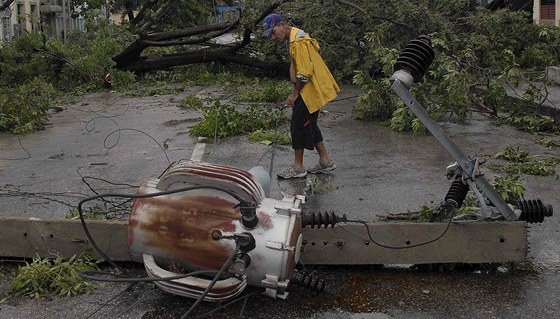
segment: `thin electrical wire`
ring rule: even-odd
[[[91,132],[96,129],[95,122],[95,121],[101,119],[110,121],[115,124],[115,125],[119,130],[120,128],[120,127],[118,123],[113,119],[109,117],[102,116],[99,116],[97,117],[92,118],[85,123],[85,128],[87,132]],[[91,127],[89,126],[92,125]]]
[[[85,198],[89,195],[78,192],[29,192],[21,191],[18,186],[14,185],[6,185],[2,192],[11,196],[31,196],[35,195],[46,196],[62,197],[79,198]],[[13,187],[15,190],[8,189]],[[0,197],[1,195],[4,193],[0,193]]]
[[[366,221],[358,220],[346,220],[346,222],[355,223],[359,223],[363,224],[366,228],[367,233],[370,241],[374,244],[380,247],[384,248],[397,250],[404,249],[409,249],[430,244],[437,241],[443,237],[447,232],[452,222],[453,218],[453,214],[451,214],[450,218],[444,231],[440,235],[433,239],[428,241],[417,244],[404,246],[391,246],[380,243],[374,240],[371,234],[369,226]],[[363,238],[355,234],[353,234],[361,238]]]
[[[13,191],[4,189],[0,193],[0,197],[4,196],[9,197],[9,196],[16,197],[38,198],[54,202],[70,207],[74,207],[74,205],[59,199],[48,197],[49,196],[69,196],[65,194],[52,194],[42,195],[42,193],[38,192],[37,193],[31,192]],[[79,197],[82,198],[84,197]]]
[[[143,301],[150,296],[155,292],[155,290],[152,290],[145,292],[143,295],[130,305],[124,309],[120,312],[113,316],[114,319],[118,318],[122,315],[126,313],[133,307],[137,305],[141,302]]]
[[[102,309],[104,308],[111,302],[122,295],[123,293],[127,291],[139,283],[135,282],[129,285],[121,292],[117,294],[116,294],[111,298],[102,304],[92,312],[85,317],[84,319],[89,319],[91,318]]]
[[[19,144],[21,148],[27,155],[26,157],[12,158],[4,158],[0,157],[0,160],[9,161],[22,160],[29,159],[31,158],[31,154],[24,148],[21,141],[20,136],[17,136],[17,139]]]
[[[146,277],[128,277],[120,276],[116,274],[104,271],[94,270],[89,271],[85,271],[78,274],[85,279],[96,281],[105,282],[149,282],[164,281],[168,281],[201,275],[216,275],[218,271],[212,270],[200,270],[187,273],[175,276],[163,277],[158,278]],[[117,278],[107,278],[95,276],[89,274],[95,274],[108,276],[119,277]]]
[[[112,132],[107,135],[104,140],[104,147],[107,149],[111,149],[117,145],[118,141],[119,140],[120,140],[120,132],[123,131],[130,131],[137,132],[143,134],[153,140],[160,148],[164,154],[169,165],[171,162],[167,153],[164,148],[155,138],[150,135],[149,134],[137,129],[127,128],[119,128],[119,129]],[[116,133],[119,133],[119,136],[116,143],[111,146],[107,147],[107,141],[110,137],[112,135]]]
[[[272,147],[268,147],[270,148],[267,148],[265,152],[264,152],[256,163],[255,166],[258,166],[263,159],[264,157],[265,156],[272,151]],[[269,174],[270,176],[270,172],[269,170]]]
[[[137,132],[143,134],[148,137],[156,143],[160,148],[164,154],[168,163],[171,164],[169,157],[163,146],[153,137],[149,134],[143,131],[137,129],[129,128],[121,128],[115,120],[110,117],[104,116],[99,116],[89,120],[86,124],[86,131],[90,132],[95,129],[95,120],[101,119],[108,120],[115,124],[117,129],[109,133],[105,138],[103,144],[105,149],[111,149],[115,147],[119,142],[121,138],[121,131],[130,131]],[[108,141],[113,134],[118,133],[118,135],[115,142],[111,145],[108,144]],[[93,124],[93,127],[90,127],[90,124]]]
[[[84,176],[77,170],[76,169],[77,174],[81,177],[82,182],[88,186],[88,187],[94,194],[99,195],[99,192],[95,189],[94,189],[92,185],[85,180],[88,179],[101,180],[113,185],[126,185],[133,188],[137,188],[140,186],[136,186],[128,184],[113,183],[104,179],[93,177],[88,176]],[[111,201],[101,198],[101,199],[105,204],[110,205],[116,208],[118,208],[130,201],[130,199],[118,204],[116,204]]]
[[[99,114],[102,112],[110,108],[116,104],[121,99],[116,99],[115,101],[109,104],[107,101],[106,106],[96,110],[94,110],[90,108],[80,109],[80,108],[68,105],[67,108],[80,112],[85,112],[92,113],[96,115],[101,118],[108,118],[117,117],[122,115],[126,113],[130,108],[130,104],[127,103],[127,106],[125,110],[120,112],[120,113],[108,115]],[[84,99],[84,95],[80,95],[81,99],[77,102],[73,102],[76,104]],[[107,94],[108,98],[109,94]]]
[[[239,241],[237,241],[235,250],[232,253],[228,259],[222,266],[218,273],[200,296],[196,301],[182,317],[181,315],[181,319],[187,319],[192,312],[204,299],[209,292],[213,287],[221,275],[230,264],[237,255],[241,247],[241,245]]]
[[[254,291],[238,298],[232,300],[218,307],[196,317],[196,319],[204,318],[205,317],[218,311],[226,308],[242,300],[244,300],[244,304],[245,304],[249,297],[256,295],[257,293],[261,293],[261,291]],[[242,315],[244,311],[243,307],[240,312],[240,315]]]
[[[272,173],[274,165],[274,160],[276,144],[276,142],[273,138],[273,142],[271,148],[271,156],[269,170],[269,176],[272,177]],[[279,121],[281,117],[283,114],[283,109],[284,108],[280,107],[280,112],[277,112],[275,127],[275,136],[277,137],[279,134]]]
[[[87,179],[90,179],[104,182],[111,185],[116,186],[127,186],[127,188],[138,188],[141,186],[137,185],[133,185],[126,183],[120,183],[112,182],[108,180],[101,178],[89,176],[83,176],[82,179],[83,182],[87,184],[88,183],[84,181]]]

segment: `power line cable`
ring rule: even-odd
[[[433,239],[428,241],[417,244],[404,246],[391,246],[380,243],[373,239],[370,230],[369,226],[366,221],[360,220],[351,220],[349,219],[344,222],[346,222],[363,224],[366,228],[368,237],[372,243],[380,247],[384,248],[397,250],[404,249],[408,249],[426,245],[437,241],[441,239],[447,232],[450,226],[453,219],[453,214],[451,214],[446,227],[444,231],[440,235]]]
[[[4,158],[0,157],[0,160],[10,161],[21,160],[29,159],[31,158],[31,154],[23,147],[21,140],[19,136],[17,136],[18,142],[21,148],[26,154],[26,156],[25,157],[11,158]]]
[[[213,287],[221,275],[230,264],[237,255],[241,247],[241,245],[239,241],[237,241],[235,250],[232,253],[228,259],[222,266],[221,268],[212,281],[207,287],[197,300],[181,318],[182,319],[187,319],[191,313],[203,300],[209,292]]]

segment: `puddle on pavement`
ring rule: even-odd
[[[503,300],[503,296],[508,296],[503,305],[512,307],[521,300],[525,299],[527,290],[531,285],[533,275],[526,273],[512,275],[508,273],[503,273],[499,266],[494,272],[474,269],[466,271],[421,271],[416,269],[364,267],[346,271],[342,269],[331,271],[322,272],[326,282],[325,294],[318,309],[336,309],[358,315],[351,318],[384,318],[383,313],[390,313],[397,309],[404,311],[436,313],[450,305],[459,308],[476,310],[476,304],[491,307],[495,306],[492,300]],[[362,317],[363,313],[372,313],[374,317]]]
[[[287,300],[272,300],[258,293],[248,296],[246,306],[241,300],[217,312],[213,312],[216,307],[206,303],[200,304],[195,316],[209,313],[208,318],[242,317],[249,318],[313,318],[338,319],[343,318],[362,319],[377,319],[394,318],[394,313],[407,314],[402,318],[443,318],[460,316],[458,312],[447,312],[450,307],[457,311],[472,314],[487,311],[496,311],[499,307],[513,308],[521,301],[525,299],[527,291],[533,284],[532,276],[528,274],[514,275],[500,273],[454,272],[427,272],[415,270],[411,268],[388,268],[380,266],[358,267],[314,267],[307,269],[326,281],[325,290],[317,295],[305,288],[296,286],[292,287]],[[145,319],[159,318],[170,309],[177,311],[176,316],[190,307],[190,303],[179,304],[179,298],[167,296],[158,301],[159,309],[150,313]],[[248,287],[248,291],[257,291]]]

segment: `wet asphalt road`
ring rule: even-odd
[[[93,194],[81,177],[88,176],[135,185],[145,178],[159,175],[171,161],[190,157],[198,141],[184,132],[202,116],[194,111],[177,109],[178,102],[188,94],[209,95],[225,98],[217,89],[189,88],[179,95],[129,98],[110,93],[91,95],[64,107],[64,111],[54,114],[46,130],[18,138],[4,134],[0,135],[0,186],[13,191],[14,196],[1,196],[0,215],[62,219],[79,199]],[[513,268],[510,264],[500,268],[482,266],[475,269],[441,269],[434,271],[389,267],[314,267],[308,270],[326,281],[325,293],[314,296],[308,291],[295,289],[287,300],[273,300],[254,294],[204,317],[213,318],[283,318],[558,318],[560,288],[559,219],[558,214],[541,223],[530,226],[530,249],[528,262]],[[309,208],[319,211],[333,211],[359,219],[374,220],[379,213],[417,211],[422,204],[441,201],[450,185],[445,176],[445,168],[453,160],[432,137],[396,133],[378,123],[354,121],[350,115],[358,90],[345,86],[338,100],[328,105],[320,120],[326,145],[339,168],[332,173],[295,181],[278,181],[273,177],[271,197],[279,199],[281,192],[307,192]],[[191,300],[166,294],[148,285],[136,285],[127,289],[127,285],[110,283],[98,288],[95,293],[80,297],[33,300],[23,298],[9,299],[1,305],[0,318],[179,318],[192,304]],[[446,124],[445,131],[466,155],[488,157],[507,146],[514,146],[542,156],[560,156],[560,150],[545,148],[535,143],[538,137],[507,127],[497,127],[488,119],[476,114],[470,125]],[[275,147],[248,142],[245,138],[237,137],[206,144],[203,161],[248,169],[258,164],[277,173],[292,161],[292,150],[288,147]],[[560,210],[559,181],[552,177],[524,176],[527,199],[539,198]],[[1,266],[0,286],[3,298],[14,265],[3,261]],[[99,180],[90,180],[94,188],[102,191],[117,190],[125,192],[132,188],[119,188]],[[203,303],[192,318],[216,309],[217,305]],[[313,165],[317,160],[316,153],[306,152],[305,165]],[[129,265],[135,272],[142,273],[142,267]],[[24,193],[36,193],[31,197],[15,196]],[[111,132],[124,127],[120,136]],[[165,154],[152,138],[164,147]]]

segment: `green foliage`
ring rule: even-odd
[[[556,157],[541,158],[535,157],[530,157],[528,152],[508,147],[500,151],[494,156],[494,158],[506,160],[506,163],[495,163],[490,165],[491,169],[497,172],[506,173],[512,175],[528,174],[533,175],[548,176],[556,174],[555,166],[560,162],[560,158]]]
[[[392,130],[403,132],[408,131],[412,131],[418,134],[426,134],[426,128],[420,120],[414,116],[410,110],[406,106],[402,105],[397,108],[392,117],[390,121],[390,126]]]
[[[481,215],[481,209],[479,201],[475,194],[469,193],[466,197],[461,206],[456,209],[455,215],[454,219],[459,220],[476,220],[480,219]]]
[[[542,137],[544,138],[542,138],[538,140],[538,144],[539,144],[548,148],[555,148],[560,146],[560,141],[550,138]]]
[[[88,292],[94,289],[92,284],[84,280],[79,274],[81,272],[95,269],[95,264],[89,257],[78,258],[74,256],[67,260],[59,257],[55,259],[35,257],[32,263],[26,263],[26,265],[19,268],[8,289],[9,294],[16,296],[27,296],[35,298],[54,296],[71,296]]]
[[[515,113],[510,113],[508,116],[500,118],[500,124],[508,124],[513,126],[522,131],[531,133],[544,132],[553,133],[560,132],[560,124],[556,123],[552,117],[539,115],[535,114],[521,115],[515,115]]]
[[[19,37],[15,37],[13,41],[0,46],[0,93],[0,131],[7,131],[18,134],[31,132],[43,128],[48,118],[47,110],[52,104],[55,97],[60,96],[62,92],[77,92],[84,93],[102,88],[105,75],[115,63],[110,58],[121,50],[125,42],[123,41],[124,33],[119,27],[106,24],[86,34],[76,33],[70,34],[67,43],[63,43],[61,39],[47,37],[43,34],[27,33]],[[121,71],[114,71],[113,75],[117,85],[129,85],[132,81],[131,75]],[[101,25],[103,19],[92,19]]]
[[[133,89],[137,82],[136,76],[132,72],[128,71],[124,71],[116,69],[114,69],[110,72],[113,82],[113,88],[119,91],[127,91]]]
[[[243,111],[239,111],[230,105],[222,104],[217,100],[210,108],[204,110],[204,119],[200,122],[195,124],[189,132],[190,135],[204,137],[216,138],[221,138],[234,135],[244,134],[248,134],[258,130],[271,129],[288,121],[282,112],[264,107],[252,105]]]
[[[235,100],[241,102],[272,102],[285,101],[293,89],[293,85],[287,81],[265,80],[260,80],[257,78],[251,83],[237,88]]]
[[[85,220],[105,220],[106,218],[101,208],[96,206],[97,207],[91,207],[83,209],[82,213]],[[65,217],[65,219],[79,219],[79,213],[77,209],[73,207]]]
[[[230,67],[224,67],[213,64],[203,65],[205,64],[197,64],[178,67],[171,70],[161,70],[149,72],[142,77],[142,82],[149,85],[158,86],[174,83],[181,83],[187,86],[205,86],[218,85],[230,92],[236,93],[240,87],[248,85],[256,80],[246,75],[241,68]]]
[[[253,142],[261,143],[266,145],[275,144],[287,145],[291,144],[291,136],[287,134],[279,132],[278,130],[265,130],[259,129],[249,134],[248,139]]]
[[[505,173],[513,175],[523,174],[543,176],[551,176],[556,174],[555,166],[560,162],[558,159],[549,159],[542,160],[531,160],[526,162],[516,163],[495,164],[491,164],[490,168],[496,172]]]
[[[426,204],[421,207],[420,211],[416,217],[415,216],[416,221],[421,222],[427,222],[431,219],[430,218],[437,206],[438,205],[432,204]]]
[[[524,162],[528,160],[529,153],[527,151],[519,150],[519,147],[515,148],[509,147],[507,147],[497,152],[494,156],[494,158],[508,160],[506,161],[519,162]]]
[[[0,131],[8,131],[17,134],[28,133],[43,128],[47,121],[48,116],[47,111],[52,104],[56,94],[54,88],[42,78],[38,77],[13,89],[0,89]]]
[[[101,88],[106,72],[112,68],[114,63],[110,58],[123,49],[125,34],[119,27],[106,25],[97,32],[90,32],[86,34],[75,33],[70,36],[68,42],[64,43],[58,38],[48,38],[44,35],[38,34],[27,34],[14,38],[13,42],[0,46],[0,69],[2,73],[0,80],[1,87],[15,87],[38,77],[52,84],[55,88],[66,91],[70,91],[81,86],[87,86],[91,90]],[[104,19],[95,19],[100,22]]]
[[[50,64],[55,62],[55,58],[47,54],[43,54],[44,51],[37,51],[44,48],[43,41],[45,40],[36,34],[27,34],[14,38],[12,42],[0,46],[0,80],[0,87],[5,88],[13,88],[23,84],[37,77],[41,77],[43,80],[51,82],[55,79],[55,71],[51,68]]]
[[[176,94],[181,92],[185,89],[181,87],[180,88],[174,87],[160,86],[162,87],[153,87],[145,88],[129,91],[124,96],[131,97],[152,96],[163,95]]]
[[[519,175],[512,175],[508,176],[502,177],[497,177],[493,180],[492,185],[498,192],[505,201],[509,203],[513,203],[517,200],[523,198],[525,188],[521,180]]]
[[[179,106],[182,108],[191,108],[196,109],[198,110],[202,108],[203,104],[203,103],[202,99],[192,95],[190,95],[181,101],[181,102]]]
[[[497,115],[497,108],[507,105],[507,96],[503,87],[506,81],[516,83],[525,79],[522,70],[543,70],[546,66],[559,63],[560,31],[556,28],[543,27],[528,23],[526,13],[503,10],[491,11],[476,8],[468,1],[439,0],[431,1],[370,2],[358,4],[365,10],[395,21],[403,22],[417,30],[419,34],[430,34],[436,57],[424,79],[413,87],[413,95],[424,106],[434,119],[441,119],[445,116],[454,121],[463,122],[468,120],[472,108]],[[414,37],[401,26],[387,22],[376,21],[369,24],[367,30],[362,36],[364,42],[363,63],[355,68],[359,71],[354,77],[354,83],[360,86],[364,92],[359,99],[359,106],[354,109],[356,118],[361,119],[400,117],[392,121],[392,128],[401,131],[412,130],[412,119],[403,111],[398,110],[396,99],[385,81],[392,73],[396,55]],[[519,119],[511,117],[511,122],[532,130],[555,131],[548,119],[540,117]],[[528,90],[524,97],[529,101],[536,101],[543,96]],[[532,115],[536,109],[532,109],[524,115]]]
[[[375,80],[370,77],[364,72],[357,72],[354,77],[354,84],[360,86],[365,93],[359,96],[357,103],[353,110],[354,117],[359,120],[384,119],[389,119],[395,110],[390,87],[390,84],[388,80]]]

